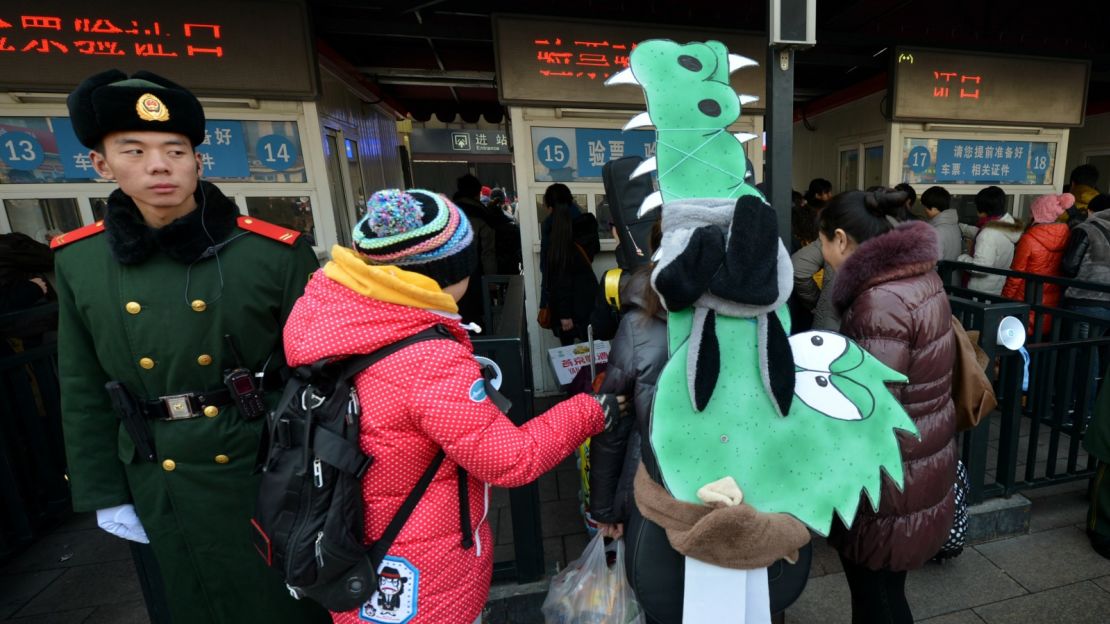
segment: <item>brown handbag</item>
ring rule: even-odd
[[[542,307],[538,309],[537,322],[540,327],[544,329],[551,329],[551,315],[549,307]]]
[[[952,315],[952,324],[956,345],[956,357],[952,381],[952,396],[955,407],[957,422],[957,431],[965,431],[973,428],[996,407],[997,401],[992,385],[985,372],[988,362],[987,354],[978,346],[978,332],[967,332],[956,317]]]

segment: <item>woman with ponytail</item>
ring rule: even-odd
[[[899,432],[905,479],[902,491],[884,475],[879,510],[862,494],[859,510],[849,530],[836,520],[829,542],[838,549],[851,591],[854,624],[908,624],[914,621],[905,595],[906,572],[920,567],[937,553],[946,540],[953,522],[957,451],[955,441],[956,425],[951,386],[956,349],[948,300],[935,267],[939,255],[935,230],[925,222],[908,222],[893,227],[886,217],[895,215],[907,199],[905,193],[880,190],[872,193],[852,191],[835,196],[821,214],[819,232],[824,258],[837,272],[832,301],[842,317],[841,331],[881,361],[909,378],[907,384],[890,387],[918,428],[919,439]]]
[[[592,260],[600,250],[597,220],[594,216],[581,210],[575,202],[569,188],[565,184],[557,183],[549,186],[544,195],[544,202],[549,214],[541,226],[541,305],[549,308],[552,321],[552,330],[564,346],[585,341],[598,283],[592,267]]]

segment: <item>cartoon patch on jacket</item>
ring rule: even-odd
[[[416,617],[418,605],[418,587],[419,571],[406,560],[399,557],[386,556],[378,572],[378,589],[359,610],[360,620],[382,624],[403,624]]]

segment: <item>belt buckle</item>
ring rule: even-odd
[[[164,396],[160,398],[167,414],[168,414],[163,420],[171,421],[195,418],[197,415],[192,407],[192,395],[188,394],[182,394],[180,395],[174,395]]]

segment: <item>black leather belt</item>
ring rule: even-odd
[[[205,408],[210,407],[220,408],[233,404],[235,400],[228,388],[220,388],[209,391],[194,392],[163,396],[156,399],[140,402],[139,405],[144,417],[150,420],[165,420],[172,421],[196,418],[204,415]],[[271,374],[266,377],[263,386],[266,391],[278,390],[282,385],[281,376],[277,374]]]

